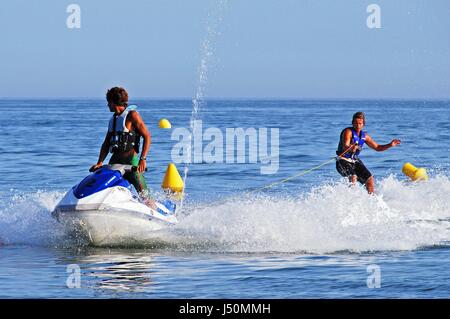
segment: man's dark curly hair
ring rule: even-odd
[[[106,96],[108,103],[112,103],[119,106],[123,106],[127,107],[128,103],[128,94],[126,90],[124,88],[120,87],[113,87],[107,91]]]

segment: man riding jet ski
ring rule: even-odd
[[[107,134],[101,148],[98,162],[89,169],[93,172],[70,190],[57,206],[53,214],[57,219],[72,228],[82,229],[88,236],[91,243],[101,245],[115,244],[131,238],[141,239],[143,235],[148,236],[149,232],[161,229],[167,225],[174,224],[178,221],[174,215],[176,205],[169,200],[160,203],[150,198],[148,190],[143,174],[146,169],[146,158],[150,145],[150,134],[135,106],[128,106],[128,94],[125,89],[118,87],[109,89],[106,95],[110,111],[114,113],[110,120]],[[109,151],[113,154],[108,165],[102,165]],[[141,135],[144,141],[141,156],[138,158]]]
[[[106,97],[108,104],[109,110],[114,113],[109,122],[108,130],[101,148],[97,164],[91,166],[91,172],[103,166],[102,165],[109,152],[112,154],[108,164],[120,164],[137,166],[137,170],[133,172],[127,172],[124,176],[135,188],[143,200],[145,200],[153,209],[157,209],[148,194],[148,190],[143,173],[146,168],[146,156],[149,150],[151,141],[151,136],[144,122],[138,112],[135,105],[128,106],[128,93],[124,88],[118,87],[114,87],[107,91]],[[140,139],[142,135],[144,141],[140,158],[138,155],[140,148]]]
[[[86,237],[90,243],[96,246],[126,245],[138,241],[142,241],[153,238],[157,235],[157,231],[178,223],[175,214],[176,205],[168,199],[162,202],[154,201],[155,209],[148,206],[139,196],[133,187],[124,177],[127,173],[132,173],[137,167],[117,164],[109,166],[104,166],[89,175],[71,189],[58,204],[52,214],[58,221],[62,223],[69,232]]]

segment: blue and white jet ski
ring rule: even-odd
[[[126,245],[133,242],[151,239],[158,231],[177,223],[176,212],[176,205],[168,199],[162,202],[155,201],[153,205],[148,205],[142,201],[134,188],[123,176],[126,172],[135,168],[129,165],[105,165],[89,175],[71,189],[58,204],[52,214],[67,230],[78,234],[83,233],[93,246],[103,246]]]

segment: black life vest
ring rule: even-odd
[[[108,132],[112,133],[110,141],[110,149],[109,149],[111,153],[120,153],[127,152],[133,149],[139,154],[140,141],[140,137],[139,133],[134,131],[130,132],[126,127],[126,120],[129,112],[138,108],[134,105],[128,107],[119,115],[113,114],[109,122]]]

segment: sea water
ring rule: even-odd
[[[225,132],[225,128],[278,128],[280,133],[279,170],[273,175],[261,175],[261,163],[190,163],[186,196],[178,225],[160,233],[159,240],[129,247],[94,248],[69,239],[50,213],[67,191],[89,173],[87,168],[96,163],[110,115],[104,100],[6,100],[0,101],[3,142],[0,146],[1,161],[0,172],[0,298],[350,298],[354,297],[371,298],[441,298],[450,296],[450,176],[449,147],[446,142],[450,136],[450,102],[419,100],[210,100],[204,102],[200,116],[204,128],[213,127]],[[355,111],[365,111],[368,134],[381,145],[399,137],[403,144],[380,154],[366,147],[360,156],[375,177],[375,196],[369,196],[362,186],[351,187],[336,171],[333,163],[289,181],[255,193],[249,191],[289,177],[327,161],[334,155],[341,130],[351,124],[351,117]],[[192,101],[187,100],[134,100],[152,135],[152,143],[148,157],[147,183],[156,197],[161,194],[160,186],[176,140],[171,140],[171,134],[176,127],[190,128]],[[405,161],[428,169],[429,182],[412,183],[400,172]],[[79,286],[71,288],[70,279],[72,267],[78,267],[80,274]],[[157,128],[159,118],[168,118],[172,124],[172,131]],[[378,277],[375,286],[370,284],[375,273]],[[179,163],[180,174],[184,165]]]

